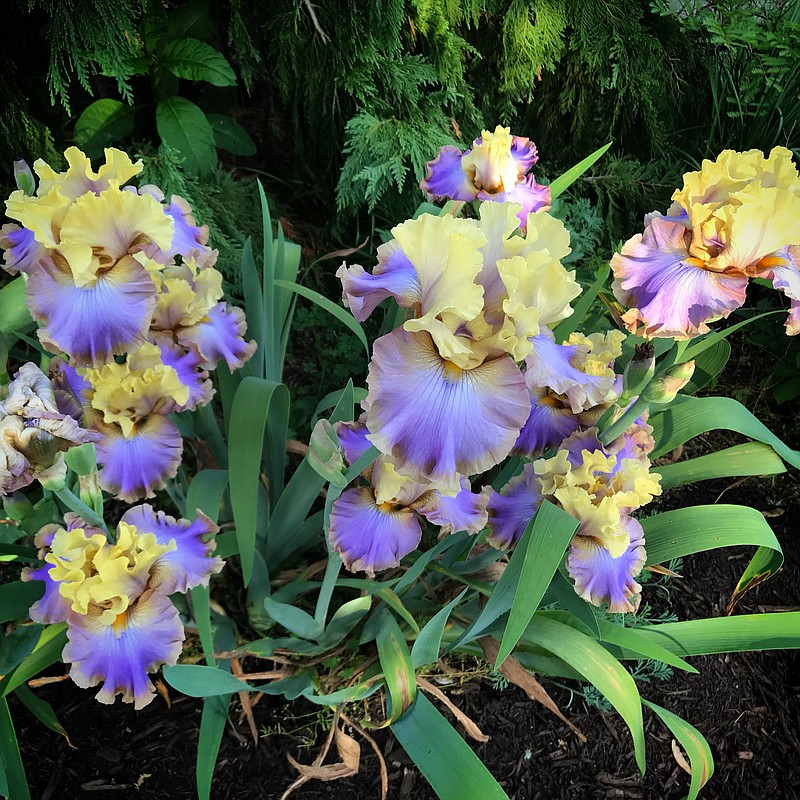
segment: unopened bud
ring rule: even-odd
[[[648,342],[636,346],[633,357],[626,367],[623,376],[623,388],[622,399],[628,399],[640,394],[653,377],[655,370],[654,348],[652,343]]]
[[[647,402],[661,404],[671,402],[681,389],[685,387],[693,376],[695,364],[693,360],[672,366],[649,382],[642,395]]]
[[[14,160],[13,170],[15,181],[17,188],[23,191],[25,195],[31,196],[35,194],[36,186],[34,176],[30,167],[24,159]]]
[[[19,491],[15,491],[3,497],[3,505],[6,517],[16,521],[20,521],[32,516],[35,512],[34,506],[26,496]]]
[[[93,442],[88,442],[72,448],[65,455],[65,459],[68,467],[79,476],[89,475],[96,472],[96,450]]]
[[[309,442],[309,449],[307,455],[308,462],[319,475],[336,487],[343,488],[348,484],[344,474],[345,465],[343,455],[336,432],[332,424],[327,419],[320,419],[315,426]]]

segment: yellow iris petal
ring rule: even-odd
[[[494,132],[482,131],[481,142],[462,158],[461,166],[471,176],[474,186],[478,189],[492,194],[511,190],[519,180],[520,171],[511,154],[513,139],[509,129],[498,125]]]

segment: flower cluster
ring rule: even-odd
[[[239,367],[251,356],[256,343],[244,341],[244,313],[222,301],[222,276],[213,266],[218,253],[207,245],[208,229],[196,225],[187,202],[174,195],[168,203],[156,186],[126,186],[143,168],[119,150],[107,149],[105,162],[95,173],[88,158],[74,146],[65,152],[68,170],[58,173],[41,160],[33,165],[40,182],[34,194],[16,190],[6,202],[8,216],[20,223],[5,225],[0,231],[6,271],[26,273],[26,303],[39,326],[38,335],[45,349],[68,358],[55,360],[51,369],[61,406],[101,435],[97,447],[101,487],[128,502],[151,496],[178,468],[182,451],[181,435],[166,415],[207,403],[213,394],[207,373],[223,358],[231,369]]]
[[[785,331],[792,336],[800,332],[800,177],[788,149],[776,146],[766,158],[758,149],[745,152],[723,151],[715,162],[705,160],[700,171],[685,174],[683,188],[674,192],[673,203],[665,216],[654,212],[645,219],[645,232],[632,237],[612,260],[615,296],[629,309],[622,318],[630,331],[649,337],[691,338],[708,331],[708,321],[727,316],[744,303],[749,278],[767,278],[792,301]]]
[[[88,524],[74,513],[65,515],[65,526],[48,525],[37,534],[36,541],[43,567],[23,571],[23,579],[45,582],[44,596],[29,610],[32,620],[43,623],[66,622],[68,642],[62,654],[63,662],[71,664],[70,676],[79,687],[88,688],[103,682],[97,700],[111,704],[119,694],[139,710],[153,699],[155,689],[147,675],[165,664],[176,664],[184,637],[183,625],[169,595],[183,593],[196,586],[208,584],[210,575],[222,569],[222,560],[212,555],[217,527],[199,511],[194,521],[169,517],[145,504],[129,510],[120,520],[114,541],[110,543],[104,531]]]

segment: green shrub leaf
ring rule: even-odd
[[[186,170],[199,175],[206,175],[216,163],[216,148],[213,130],[203,111],[196,105],[185,98],[174,96],[160,101],[156,109],[156,124],[159,135],[169,145],[177,150],[184,156]]]
[[[174,40],[166,44],[160,53],[159,64],[179,78],[195,81],[204,81],[219,87],[236,85],[236,77],[226,58],[211,45],[194,38],[183,38]]]

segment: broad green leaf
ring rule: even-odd
[[[672,712],[652,702],[642,699],[642,703],[656,713],[683,747],[689,757],[690,765],[692,770],[689,793],[685,800],[695,800],[698,796],[700,790],[712,776],[714,771],[714,760],[709,746],[704,736],[693,726]]]
[[[311,428],[316,422],[323,412],[334,407],[344,395],[348,388],[338,390],[328,393],[318,404],[311,419]],[[354,402],[360,403],[367,397],[367,390],[360,387],[356,387],[351,389],[353,393]],[[349,383],[352,384],[352,378]]]
[[[603,642],[615,645],[637,653],[642,657],[661,661],[669,665],[688,672],[697,673],[697,669],[670,651],[639,633],[639,629],[628,628],[623,625],[606,620],[599,620],[600,637]]]
[[[0,778],[5,782],[7,794],[10,800],[30,800],[30,794],[15,732],[13,723],[5,697],[0,697],[0,766],[2,766]]]
[[[721,338],[708,348],[699,353],[695,359],[695,368],[691,379],[681,391],[687,395],[692,395],[709,385],[723,369],[729,360],[731,349],[730,343]]]
[[[275,280],[276,285],[294,292],[312,301],[328,312],[351,331],[356,336],[363,346],[368,359],[370,355],[369,345],[362,327],[349,312],[317,292],[301,285],[281,280]]]
[[[499,667],[512,651],[530,622],[563,558],[565,551],[579,524],[577,520],[550,502],[544,501],[515,549],[511,560],[522,559],[519,578],[497,656],[495,667]]]
[[[431,663],[435,663],[439,658],[442,637],[450,615],[455,606],[462,600],[467,589],[465,588],[449,603],[439,610],[425,625],[419,633],[412,647],[411,654],[412,665],[416,669]]]
[[[771,311],[750,318],[730,326],[722,330],[713,332],[697,338],[686,347],[681,356],[681,361],[686,361],[697,358],[699,354],[740,329],[754,322],[775,314],[786,313],[781,311]]]
[[[783,612],[721,617],[645,626],[637,629],[641,635],[650,638],[672,652],[683,657],[733,652],[743,652],[778,649],[800,649],[800,612]],[[637,657],[625,651],[625,657]]]
[[[717,548],[730,546],[753,545],[759,547],[736,588],[736,594],[740,594],[775,573],[784,562],[780,545],[773,532],[761,513],[749,507],[735,505],[719,504],[683,508],[649,517],[641,520],[647,543],[647,564],[660,564],[675,558]]]
[[[613,142],[609,142],[582,160],[559,177],[550,184],[551,199],[555,199],[568,188],[585,172],[597,161],[600,159],[611,146]]]
[[[546,605],[554,599],[585,626],[586,630],[595,638],[600,639],[600,631],[597,614],[595,612],[595,607],[578,596],[572,583],[562,571],[564,567],[556,572],[545,596],[542,600],[541,605]]]
[[[62,651],[67,642],[65,623],[46,626],[42,631],[38,642],[32,653],[25,658],[14,670],[0,679],[0,696],[4,696],[26,682],[44,669],[60,660]]]
[[[654,468],[661,476],[661,487],[665,489],[699,481],[724,477],[737,477],[755,475],[771,475],[785,472],[786,468],[783,461],[769,445],[759,442],[747,442],[706,455]]]
[[[101,156],[104,148],[121,141],[133,133],[135,122],[135,109],[131,106],[114,99],[104,98],[91,103],[80,115],[75,124],[74,135],[75,143],[92,158]]]
[[[440,800],[509,800],[508,796],[496,781],[483,763],[462,737],[422,693],[418,693],[416,700],[406,713],[391,726],[397,740],[433,788]]]
[[[204,81],[219,87],[236,85],[236,76],[227,60],[220,52],[210,45],[197,39],[183,38],[168,42],[163,48],[159,56],[159,65],[179,78],[195,81]]]
[[[382,600],[400,616],[411,628],[415,633],[419,633],[419,627],[416,621],[406,608],[401,600],[393,590],[388,588],[380,588],[375,591],[374,595]]]
[[[216,146],[234,155],[246,157],[255,155],[257,151],[256,145],[246,130],[229,116],[221,114],[208,114],[207,117],[214,133]]]
[[[16,559],[28,562],[38,562],[37,549],[21,545],[9,544],[0,544],[0,557],[5,557],[10,556],[12,560]]]
[[[163,671],[164,679],[175,689],[189,696],[196,697],[206,697],[222,695],[245,691],[250,691],[254,688],[235,677],[231,673],[215,667],[199,665],[180,664],[172,666],[164,666]]]
[[[411,586],[424,571],[428,564],[443,553],[451,548],[458,550],[470,539],[470,535],[462,531],[443,538],[432,548],[415,557],[413,562],[396,583],[394,589],[398,595]]]
[[[655,459],[697,435],[719,429],[734,431],[770,445],[784,460],[793,466],[800,468],[800,452],[791,449],[741,404],[732,398],[716,397],[700,398],[687,397],[676,399],[666,411],[655,413],[648,422],[653,426],[656,446],[650,458]]]
[[[264,606],[269,616],[290,632],[304,639],[318,641],[323,634],[323,629],[310,614],[295,606],[275,601],[268,596],[264,601]]]
[[[573,313],[558,324],[554,330],[556,342],[566,341],[569,337],[581,324],[598,293],[604,286],[608,278],[610,270],[610,265],[606,264],[599,271],[595,280],[589,288],[583,291],[574,306]]]
[[[257,513],[264,437],[268,434],[267,468],[270,480],[270,490],[277,496],[281,490],[289,407],[289,396],[286,386],[249,375],[241,381],[233,401],[229,437],[229,486],[245,587],[249,583],[253,562],[253,553],[256,542]]]
[[[0,289],[0,333],[9,333],[26,330],[34,325],[33,321],[27,308],[25,297],[25,284],[23,276],[19,276],[8,283]]]
[[[328,649],[337,645],[348,635],[370,610],[372,605],[372,598],[368,594],[344,603],[333,615],[320,640],[320,644],[323,648]]]
[[[210,800],[212,778],[221,741],[228,718],[227,714],[231,695],[226,694],[204,698],[200,724],[196,770],[196,786],[199,800]]]
[[[39,640],[44,627],[39,624],[19,625],[11,632],[0,638],[0,676],[9,673],[31,654]]]
[[[229,478],[227,470],[206,469],[199,472],[192,478],[186,497],[186,507],[185,514],[188,519],[195,519],[196,511],[200,510],[214,522],[217,522],[221,503]]]
[[[27,617],[30,606],[43,596],[45,585],[43,581],[38,580],[26,581],[16,581],[0,585],[0,623],[2,623],[19,618]]]
[[[272,347],[272,343],[268,340],[267,318],[262,295],[262,287],[253,253],[251,240],[248,236],[243,247],[241,262],[241,274],[248,334],[257,342],[257,355],[249,362],[249,367],[256,377],[264,377],[264,355]]]
[[[636,762],[641,772],[645,771],[645,743],[640,699],[637,687],[631,675],[602,645],[574,628],[551,619],[544,615],[536,615],[528,628],[525,637],[530,643],[543,647],[563,660],[590,682],[607,698],[628,725],[633,739]]]
[[[166,36],[171,39],[176,39],[188,37],[203,40],[210,38],[214,32],[214,20],[208,0],[190,0],[176,7],[168,16],[166,30]]]
[[[415,674],[407,644],[396,620],[391,614],[385,613],[377,635],[377,648],[390,702],[388,723],[392,724],[398,720],[414,702],[417,692]]]
[[[326,694],[314,694],[313,689],[303,695],[306,699],[315,704],[326,706],[337,706],[343,703],[354,702],[365,699],[376,692],[384,683],[380,680],[366,680],[349,687]]]
[[[41,722],[50,729],[66,738],[69,743],[69,738],[66,731],[59,721],[51,705],[37,696],[25,683],[16,688],[14,692],[19,699],[37,718]]]
[[[185,160],[185,167],[189,172],[202,176],[210,172],[217,161],[214,134],[210,124],[203,111],[195,104],[183,97],[172,96],[160,101],[156,109],[156,124],[159,135],[167,144],[179,151]]]

